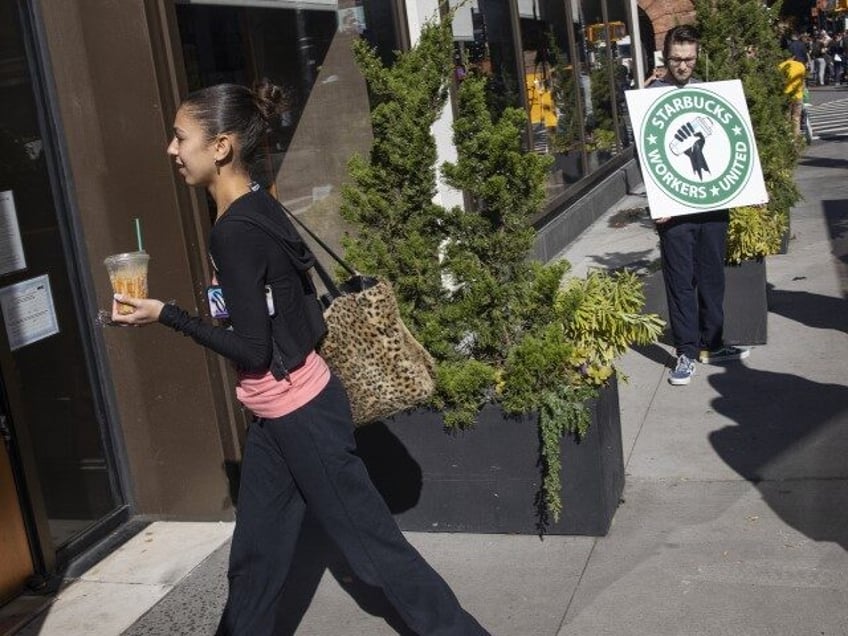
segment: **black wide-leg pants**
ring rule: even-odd
[[[724,267],[726,252],[728,211],[718,211],[674,217],[657,226],[660,238],[662,269],[666,291],[671,331],[677,355],[684,355],[696,361],[700,349],[715,350],[722,346],[723,340],[725,274]]]
[[[403,536],[355,451],[352,421],[347,397],[339,380],[333,377],[322,393],[305,406],[282,418],[257,420],[249,428],[244,451],[235,530],[232,541],[229,570],[229,595],[217,634],[231,636],[269,636],[275,633],[277,609],[307,507],[339,548],[355,574],[366,584],[380,587],[410,629],[421,635],[480,635],[488,633],[460,605],[450,588]]]

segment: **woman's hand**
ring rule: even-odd
[[[114,294],[113,299],[112,316],[111,316],[113,322],[127,325],[139,326],[157,322],[164,305],[162,301],[154,299],[139,299],[119,294]],[[119,302],[124,305],[128,305],[134,308],[134,312],[127,314],[118,314]]]

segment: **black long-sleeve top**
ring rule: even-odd
[[[265,285],[271,285],[278,318],[283,324],[278,324],[276,334],[280,328],[294,330],[295,341],[309,339],[301,330],[304,280],[291,258],[265,230],[246,222],[245,216],[262,215],[270,218],[293,243],[301,243],[300,238],[273,198],[262,190],[245,194],[232,203],[224,215],[214,224],[210,237],[210,256],[226,303],[231,329],[210,324],[174,305],[165,305],[159,319],[161,323],[191,337],[200,344],[232,360],[241,370],[251,373],[265,372],[270,368],[273,354],[272,328],[265,297]],[[294,368],[314,346],[315,342],[300,342],[288,356],[294,355],[294,363],[290,359],[288,369]],[[302,257],[301,267],[308,266],[311,255],[307,251]],[[281,337],[277,343],[292,339]]]

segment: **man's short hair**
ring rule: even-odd
[[[665,36],[663,48],[663,55],[664,59],[668,58],[672,45],[677,44],[691,43],[699,46],[700,38],[700,34],[696,27],[692,25],[679,25],[668,31]]]

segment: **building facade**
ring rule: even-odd
[[[100,326],[97,310],[110,308],[111,287],[102,260],[109,254],[138,249],[137,226],[150,256],[150,294],[206,315],[204,290],[211,276],[206,240],[214,213],[202,192],[187,190],[165,153],[177,104],[191,90],[221,82],[251,83],[264,76],[287,88],[290,106],[273,130],[269,159],[260,176],[305,223],[337,245],[346,229],[338,213],[347,160],[355,153],[367,153],[371,142],[368,92],[350,51],[355,38],[366,38],[386,63],[414,42],[421,25],[439,11],[435,0],[0,0],[0,314],[0,426],[3,438],[0,465],[0,603],[52,575],[119,526],[136,517],[194,520],[231,519],[241,446],[248,417],[233,398],[233,373],[226,361],[162,327],[134,330]],[[534,222],[538,230],[537,257],[548,259],[637,180],[623,90],[640,83],[634,69],[650,72],[661,37],[671,25],[692,20],[689,0],[474,0],[461,6],[454,22],[455,85],[470,71],[490,76],[490,110],[519,105],[527,111],[526,150],[554,155],[545,209]],[[443,160],[453,159],[450,107],[433,130]],[[445,206],[462,202],[462,194],[441,186],[438,195]]]

